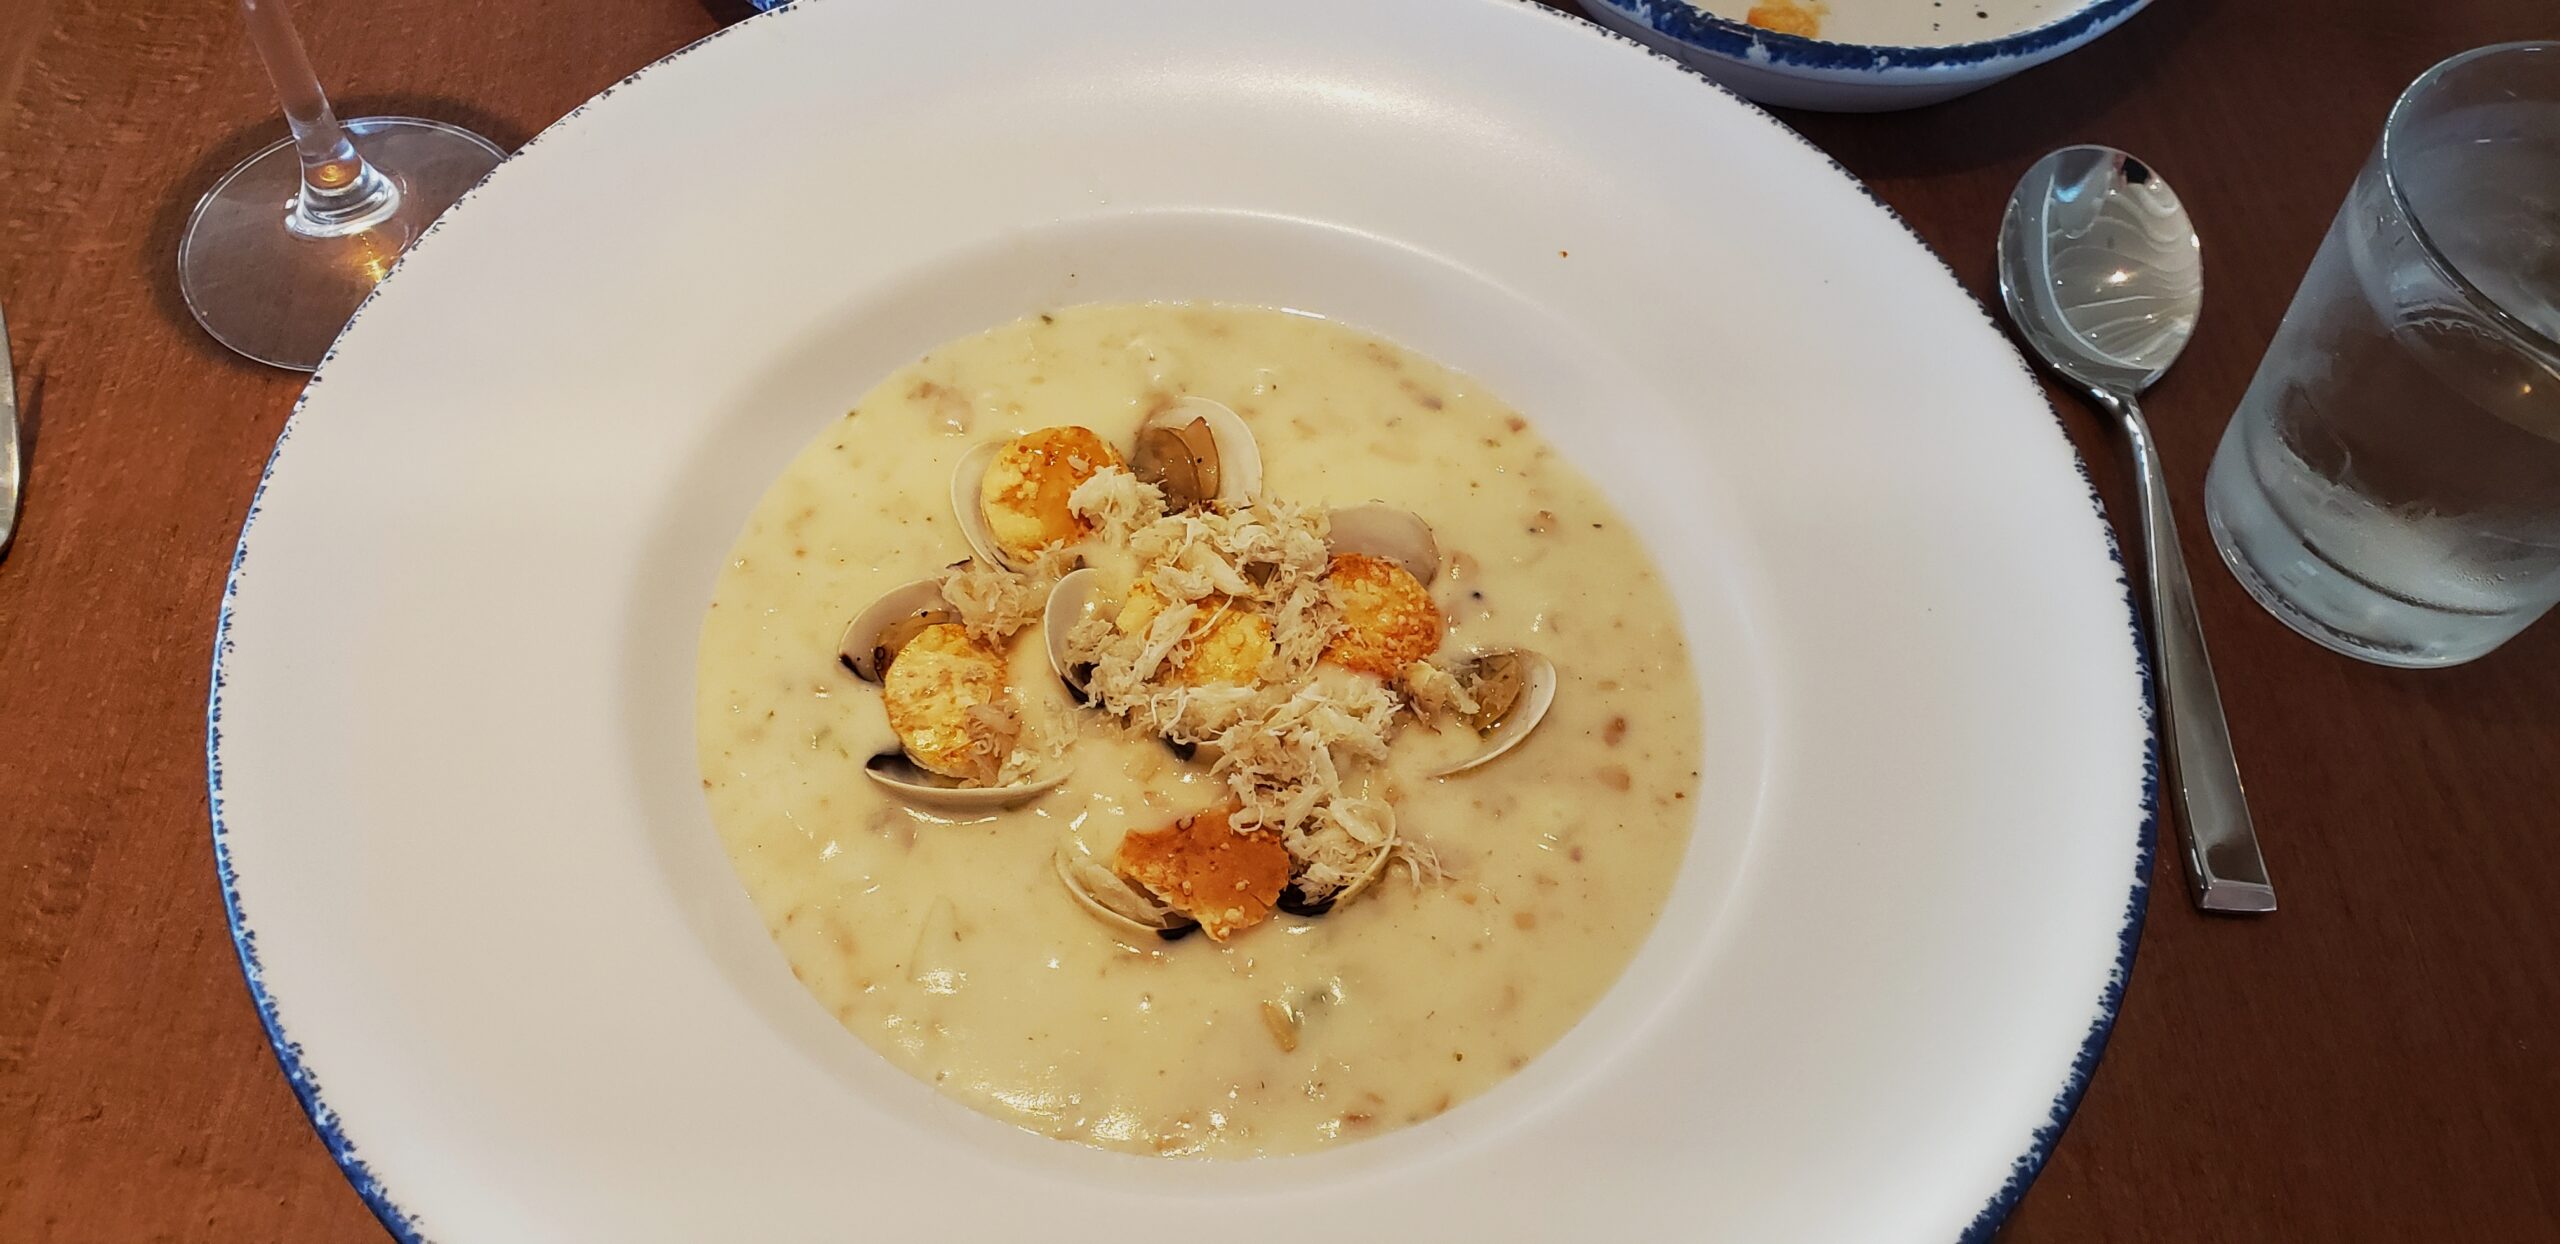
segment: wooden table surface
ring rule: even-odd
[[[1994,229],[2014,178],[2049,147],[2098,140],[2141,152],[2178,187],[2204,227],[2212,293],[2201,336],[2150,403],[2283,912],[2266,919],[2205,919],[2189,908],[2173,850],[2164,850],[2135,976],[2104,1061],[2072,1125],[2004,1233],[2009,1241],[2560,1240],[2560,624],[2546,624],[2472,667],[2416,674],[2362,666],[2300,641],[2245,597],[2202,537],[2201,478],[2223,426],[2394,94],[2436,59],[2478,44],[2560,34],[2552,0],[2162,0],[2092,47],[1969,98],[1907,115],[1787,117],[1873,186],[1988,299]],[[337,1241],[379,1233],[310,1130],[269,1052],[227,939],[211,862],[202,751],[210,636],[223,576],[252,488],[301,380],[228,357],[188,321],[172,279],[178,229],[198,193],[282,126],[226,0],[0,0],[0,280],[34,444],[25,526],[0,575],[0,1241]],[[301,24],[344,115],[406,112],[463,122],[512,147],[605,85],[737,15],[723,0],[304,0]],[[2062,403],[2116,515],[2128,513],[2123,471],[2095,421]]]

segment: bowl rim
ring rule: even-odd
[[[1712,14],[1688,0],[1581,0],[1586,6],[1599,5],[1681,44],[1758,66],[1823,71],[1871,72],[1969,68],[2004,59],[2022,59],[2057,53],[2107,30],[2147,4],[2149,0],[2090,0],[2078,9],[2042,25],[1990,40],[1925,47],[1847,43],[1776,32]]]

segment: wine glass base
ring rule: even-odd
[[[338,237],[310,238],[290,231],[285,222],[301,186],[301,159],[289,138],[261,150],[225,175],[197,204],[179,248],[180,291],[189,309],[205,330],[225,346],[251,359],[281,368],[308,372],[316,368],[354,312],[398,257],[434,220],[506,157],[502,148],[468,131],[435,121],[398,116],[349,120],[343,125],[357,151],[399,189],[398,209],[370,228]]]

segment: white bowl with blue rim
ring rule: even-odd
[[[1741,16],[1722,16],[1688,0],[1580,0],[1581,7],[1597,21],[1660,49],[1752,100],[1768,105],[1828,111],[1887,111],[1923,106],[1969,93],[2078,48],[2115,28],[2144,7],[2150,0],[1830,0],[1826,3],[1753,5],[1750,0],[1715,0],[1716,7]],[[1751,13],[1782,10],[1816,26],[1817,37],[1782,32],[1748,21]]]
[[[323,1142],[399,1241],[998,1240],[1126,1244],[1134,1222],[1212,1223],[1222,1244],[1611,1238],[1983,1244],[2027,1187],[2090,1080],[2126,984],[2145,911],[2159,770],[2126,579],[2084,471],[2026,363],[1940,259],[1832,161],[1769,116],[1580,20],[1519,0],[814,1],[744,21],[626,80],[530,142],[405,253],[314,376],[253,500],[221,608],[208,718],[209,802],[222,891],[255,1007]],[[1651,921],[1647,943],[1574,1031],[1498,1086],[1427,1123],[1326,1152],[1250,1162],[1157,1161],[1060,1142],[982,1116],[891,1065],[799,985],[729,863],[703,801],[694,735],[698,628],[731,538],[784,463],[882,376],[950,338],[1063,304],[1144,299],[1233,301],[1337,318],[1461,368],[1523,411],[1643,529],[1697,667],[1705,735],[1688,849],[1659,912],[1582,914]],[[1519,831],[1500,816],[1450,833]]]

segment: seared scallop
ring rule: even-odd
[[[1428,589],[1403,565],[1387,558],[1357,553],[1334,555],[1325,580],[1328,594],[1340,614],[1340,627],[1322,655],[1325,662],[1391,679],[1409,664],[1433,653],[1443,640],[1444,620]]]
[[[985,780],[994,776],[980,749],[973,753],[972,742],[986,730],[971,728],[983,708],[1010,711],[1006,664],[1002,654],[973,638],[956,622],[926,626],[898,649],[884,673],[883,692],[888,722],[917,767],[952,778]]]
[[[1223,598],[1201,602],[1212,610],[1204,621],[1192,630],[1192,647],[1180,670],[1182,681],[1188,686],[1227,685],[1248,685],[1256,682],[1275,651],[1272,626],[1261,614]]]
[[[1291,857],[1274,832],[1242,833],[1231,827],[1229,810],[1218,809],[1183,818],[1165,829],[1126,833],[1114,857],[1114,872],[1144,889],[1168,907],[1196,921],[1212,940],[1221,941],[1268,919],[1290,877]]]
[[[985,466],[977,496],[986,534],[1004,560],[1017,565],[1026,564],[1048,545],[1079,540],[1090,530],[1069,508],[1069,498],[1078,487],[1104,468],[1121,466],[1120,456],[1093,431],[1078,425],[1037,429],[1002,444]]]

